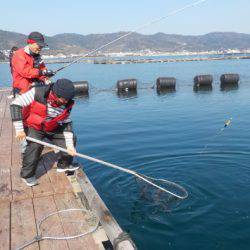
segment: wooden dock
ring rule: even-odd
[[[19,149],[19,144],[16,140],[10,116],[9,105],[12,99],[8,99],[9,91],[5,91],[1,90],[0,95],[0,201],[0,250],[15,249],[32,240],[37,234],[37,224],[43,217],[49,214],[60,210],[74,208],[83,208],[91,210],[97,215],[100,221],[98,229],[94,233],[74,239],[66,240],[43,240],[32,244],[24,249],[39,249],[43,250],[52,249],[57,249],[61,250],[68,249],[85,249],[89,250],[104,249],[113,249],[113,245],[119,238],[124,233],[109,211],[92,185],[88,178],[82,170],[76,171],[73,175],[67,176],[63,173],[57,173],[55,165],[56,157],[54,152],[50,151],[45,152],[41,158],[37,172],[39,185],[32,187],[27,187],[20,178],[21,156]],[[57,225],[57,231],[49,233],[62,236],[69,235],[73,228],[65,226],[58,213],[57,216],[53,216],[50,221],[51,225]],[[135,249],[133,242],[128,238],[122,241],[114,248],[117,249]],[[84,220],[80,215],[76,220]]]

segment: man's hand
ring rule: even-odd
[[[40,71],[40,75],[48,77],[53,77],[56,73],[54,71],[46,69],[47,70],[44,70]]]
[[[45,85],[48,85],[52,83],[52,81],[48,78],[47,77],[44,81]]]
[[[16,137],[18,141],[22,141],[25,140],[26,136],[25,132],[23,131],[19,132],[16,134]]]
[[[67,150],[69,155],[74,156],[76,155],[76,149],[74,148],[68,148]]]

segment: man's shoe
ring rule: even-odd
[[[22,178],[22,179],[25,183],[26,185],[31,187],[32,186],[38,185],[38,182],[35,176],[28,178]]]
[[[63,172],[70,171],[74,171],[80,168],[80,164],[78,163],[72,163],[72,164],[64,168],[61,167],[57,167],[57,172],[60,172],[58,173]]]

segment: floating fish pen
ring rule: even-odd
[[[139,89],[156,89],[157,94],[163,94],[177,91],[176,90],[176,85],[177,81],[175,77],[157,77],[155,84],[146,87],[138,85],[138,80],[133,78],[129,79],[118,80],[114,89],[104,89],[104,90],[94,87],[95,90],[104,91],[116,91],[119,97],[129,97],[136,96]],[[214,80],[212,75],[196,75],[193,80],[193,89],[195,92],[202,91],[212,91],[213,87],[213,82]],[[240,78],[239,74],[229,73],[231,74],[222,74],[220,78],[220,86],[221,90],[233,90],[238,88]],[[88,96],[90,90],[88,81],[79,81],[74,83],[75,87],[77,96]]]
[[[126,97],[124,98],[135,96],[137,95],[137,80],[135,79],[126,79],[124,80],[118,80],[116,84],[117,93],[119,97]]]
[[[116,86],[117,84],[117,92],[122,92],[137,91],[137,80],[135,79],[126,79],[124,80],[118,80]]]
[[[117,59],[107,58],[101,59],[89,60],[89,62],[96,64],[134,64],[153,63],[165,63],[184,62],[190,62],[209,61],[229,60],[250,59],[250,57],[248,56],[242,56],[234,55],[224,56],[224,55],[220,57],[196,57],[192,58],[188,57],[182,58],[169,58],[163,59],[165,58],[159,59],[155,59],[151,58],[147,59],[142,58],[140,59]],[[70,62],[70,60],[67,61]]]
[[[169,92],[174,92],[176,89],[176,78],[172,77],[159,77],[158,79],[157,77],[156,84],[156,89],[158,94]]]
[[[76,95],[79,96],[88,96],[89,94],[89,85],[88,81],[77,81],[79,82],[74,82],[75,92]]]
[[[198,75],[194,77],[194,85],[193,87],[194,91],[205,90],[212,90],[212,88],[213,76],[211,75]]]
[[[237,89],[238,87],[238,85],[240,78],[239,74],[224,74],[222,75],[221,75],[220,79],[221,85],[220,83],[221,90]]]

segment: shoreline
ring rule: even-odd
[[[158,57],[170,56],[166,54],[156,55],[146,55],[116,56],[108,56],[88,57],[84,57],[76,63],[100,64],[127,64],[150,63],[165,63],[182,62],[201,61],[205,61],[228,60],[235,60],[250,59],[250,54],[246,55],[245,53],[225,54],[206,54],[203,53],[199,54],[186,55],[188,56],[179,58],[179,56],[184,56],[180,54],[171,55],[174,57],[164,58],[160,58]],[[57,58],[49,60],[50,59],[44,59],[46,64],[66,64],[72,62],[77,56],[68,58],[63,59]],[[0,61],[0,64],[9,64],[9,61]],[[204,55],[215,56],[213,57],[198,57],[200,55]],[[128,58],[130,57],[138,57],[136,58]],[[197,57],[190,57],[196,55]],[[149,58],[143,58],[147,56]]]

